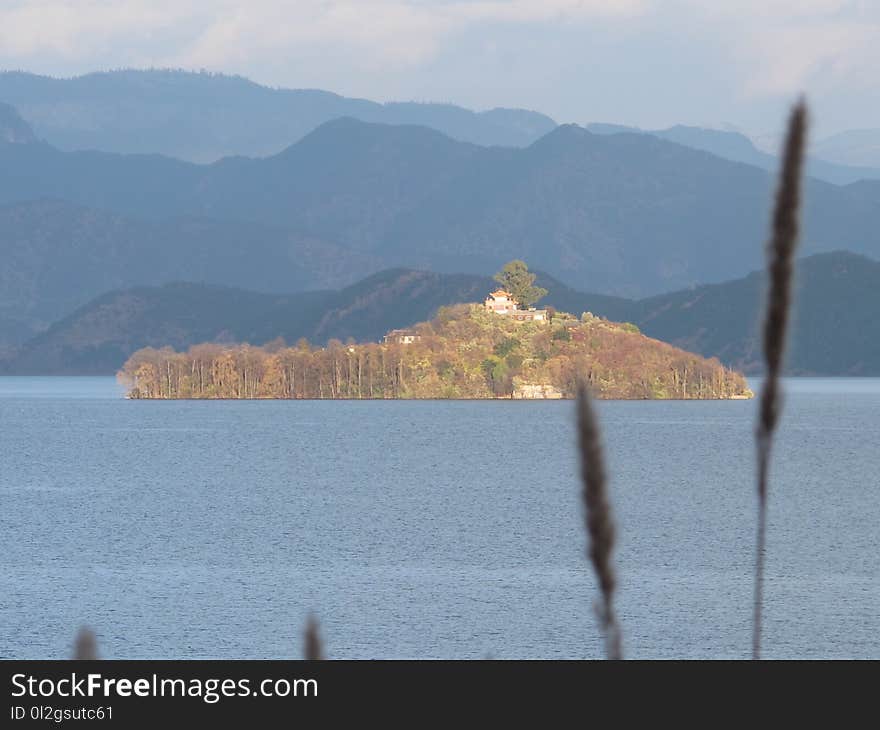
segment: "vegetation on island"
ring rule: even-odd
[[[200,342],[248,342],[259,346],[279,337],[292,344],[303,338],[322,347],[332,340],[379,341],[387,331],[431,318],[440,306],[476,300],[497,285],[491,277],[397,269],[381,272],[343,289],[279,295],[193,283],[120,289],[97,298],[16,348],[14,344],[4,358],[3,327],[14,334],[23,323],[0,304],[0,374],[115,374],[138,348],[170,346],[181,352]],[[766,276],[760,271],[740,280],[686,289],[639,301],[578,292],[540,272],[537,282],[551,291],[539,306],[569,312],[589,311],[615,322],[631,322],[648,336],[707,357],[717,356],[726,366],[746,374],[763,374],[759,322]],[[794,296],[796,305],[785,372],[789,375],[880,375],[880,344],[875,324],[880,318],[880,263],[845,251],[800,258]],[[20,307],[21,299],[5,302]]]
[[[389,336],[384,343],[357,344],[331,340],[326,347],[314,347],[304,340],[289,348],[281,339],[263,346],[207,344],[194,345],[186,352],[148,348],[133,353],[120,373],[131,398],[335,399],[362,398],[518,398],[575,397],[580,377],[587,379],[596,397],[614,399],[697,398],[727,398],[751,396],[743,376],[711,360],[643,336],[634,325],[614,323],[586,312],[580,318],[556,312],[550,322],[518,322],[475,303],[442,307],[433,320],[415,325],[402,336]]]

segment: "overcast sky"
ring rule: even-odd
[[[880,127],[880,0],[246,0],[0,0],[0,66],[62,76],[118,67],[179,67],[241,74],[268,85],[327,89],[346,95],[382,100],[447,101],[478,109],[505,105],[543,111],[562,122],[608,121],[654,128],[679,123],[737,127],[754,134],[777,131],[786,106],[798,91],[808,91],[819,135],[852,128]]]

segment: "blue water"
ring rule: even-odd
[[[102,656],[120,658],[277,658],[301,656],[301,631],[309,612],[316,613],[330,657],[599,657],[603,650],[592,608],[597,589],[585,558],[571,402],[127,402],[111,378],[0,378],[0,658],[68,657],[76,628],[86,623],[97,632]],[[600,404],[618,531],[619,610],[627,657],[746,657],[749,652],[755,509],[752,436],[755,402],[605,402]],[[773,657],[880,657],[880,379],[805,379],[790,381],[780,440],[774,455],[769,514],[764,653]]]

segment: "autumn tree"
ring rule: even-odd
[[[168,348],[139,350],[130,357],[120,374],[131,398],[474,398],[515,397],[524,385],[551,387],[572,398],[579,382],[586,378],[599,398],[695,398],[740,396],[748,392],[744,378],[718,363],[631,332],[629,327],[585,314],[581,322],[563,312],[557,315],[560,324],[522,322],[488,313],[483,306],[474,304],[443,308],[434,322],[415,326],[420,338],[413,343],[358,343],[332,340],[324,347],[312,347],[304,339],[291,348],[276,340],[263,347],[211,343],[196,345],[184,354]]]
[[[549,292],[545,289],[534,285],[536,275],[530,272],[525,262],[521,260],[513,260],[504,265],[501,271],[494,275],[494,279],[502,285],[506,291],[510,292],[520,309],[527,309],[536,303]]]

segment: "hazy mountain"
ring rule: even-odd
[[[0,99],[14,105],[43,139],[64,150],[88,149],[122,153],[158,153],[191,161],[210,162],[229,155],[266,156],[279,152],[325,122],[343,116],[390,124],[417,124],[435,128],[456,139],[484,145],[526,146],[557,125],[546,115],[518,109],[495,109],[480,113],[448,104],[408,103],[380,103],[343,97],[326,91],[273,89],[236,76],[167,70],[126,70],[91,74],[69,79],[59,79],[20,72],[0,72]]]
[[[358,255],[340,259],[338,274],[343,281],[389,266],[472,273],[493,271],[515,256],[577,288],[618,295],[647,295],[742,275],[761,266],[774,180],[766,172],[643,134],[596,135],[573,125],[561,126],[525,149],[482,147],[456,141],[425,127],[376,125],[343,118],[324,125],[279,155],[265,159],[229,158],[205,167],[161,157],[88,152],[64,153],[44,144],[0,145],[0,164],[11,173],[0,177],[0,204],[43,198],[66,199],[85,206],[160,222],[177,217],[232,221],[288,229]],[[805,188],[804,254],[843,248],[880,257],[880,182],[865,182],[841,187],[809,179]],[[168,266],[176,281],[190,278],[184,266],[188,248],[165,242],[178,253]],[[238,267],[224,270],[223,284],[252,287]],[[246,269],[257,261],[244,235],[236,239]],[[28,241],[34,233],[25,231],[18,237]],[[377,262],[375,268],[365,268],[364,260]]]
[[[398,269],[382,272],[340,291],[324,291],[282,296],[193,284],[123,290],[103,295],[28,342],[5,366],[8,371],[20,373],[113,373],[139,347],[168,345],[180,350],[205,341],[265,343],[282,336],[290,344],[303,337],[321,345],[332,338],[376,341],[387,331],[430,318],[441,305],[481,300],[495,284],[489,277],[425,273]],[[789,374],[880,375],[880,298],[880,263],[850,253],[840,252],[811,256],[798,262],[797,294],[788,362]],[[741,279],[636,301],[577,292],[542,274],[538,282],[551,292],[543,303],[578,315],[586,310],[615,321],[634,321],[645,334],[707,356],[717,356],[723,363],[750,373],[760,372],[759,326],[764,296],[764,273],[754,273]]]
[[[156,287],[140,287],[105,293],[32,339],[4,364],[0,359],[0,369],[18,373],[114,373],[132,352],[140,348],[169,346],[180,349],[205,341],[265,343],[280,337],[293,344],[301,337],[322,345],[332,338],[377,341],[390,329],[409,326],[414,322],[430,319],[442,305],[481,300],[496,284],[490,277],[433,273],[396,269],[384,271],[339,291],[320,291],[281,296],[199,284],[180,283]],[[539,282],[553,292],[546,300],[561,310],[601,309],[615,312],[632,304],[626,300],[580,294],[543,275]]]
[[[812,145],[815,155],[833,162],[846,165],[862,165],[876,167],[880,167],[880,129],[863,129],[845,131],[817,141]]]
[[[283,229],[251,223],[222,222],[182,217],[157,223],[58,201],[41,201],[0,207],[0,348],[24,341],[56,320],[108,290],[140,284],[161,284],[178,279],[246,287],[265,292],[282,292],[344,285],[380,265],[368,256],[345,250],[331,243]]]
[[[0,102],[0,142],[13,144],[30,143],[37,140],[30,126],[24,121],[13,107],[7,104]]]
[[[728,160],[750,164],[775,173],[778,168],[778,157],[757,148],[751,139],[742,134],[736,132],[679,125],[664,130],[645,130],[613,124],[596,123],[587,125],[588,130],[597,134],[641,133],[648,134],[696,149],[708,152]],[[880,180],[880,163],[871,168],[872,163],[863,160],[852,165],[838,164],[814,156],[807,159],[806,175],[839,185],[845,185],[861,180]]]
[[[880,375],[880,262],[847,252],[835,252],[806,258],[798,261],[792,330],[787,358],[787,372],[791,374],[835,375]],[[628,316],[647,334],[700,354],[717,356],[725,363],[748,373],[761,372],[760,320],[762,316],[765,277],[762,271],[737,280],[664,295],[635,303]]]

